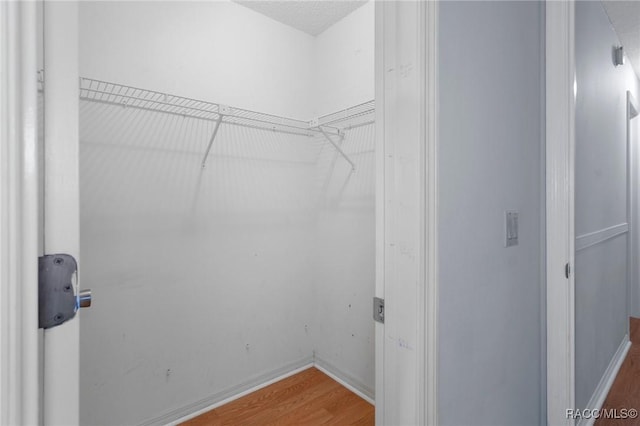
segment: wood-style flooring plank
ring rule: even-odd
[[[312,403],[316,398],[320,397],[341,385],[333,381],[329,381],[323,380],[307,389],[283,401],[264,410],[250,418],[252,424],[258,424],[262,425],[271,424],[286,424],[283,422],[279,422],[278,420],[288,415],[292,420],[296,420],[301,415],[306,414],[304,407]],[[295,424],[293,421],[291,424]]]
[[[364,416],[352,424],[352,426],[367,426],[374,425],[375,423],[375,410],[369,410]]]
[[[633,344],[638,343],[640,343],[640,318],[635,318],[631,317],[630,320],[630,340]]]
[[[616,410],[608,412],[612,413],[623,414],[622,409],[629,410],[631,409],[640,410],[640,319],[634,318],[630,318],[630,337],[632,345],[624,360],[604,403],[602,410]],[[595,421],[595,426],[640,426],[640,418],[637,417],[633,419],[629,418],[622,419],[608,418],[601,417]]]
[[[370,404],[315,368],[310,368],[201,415],[182,424],[183,426],[266,425],[351,425],[374,426],[374,407]]]
[[[359,399],[356,395],[325,375],[326,384],[314,394],[303,399],[299,399],[286,406],[275,408],[276,416],[276,420],[265,424],[295,424],[302,421],[306,424],[322,424],[332,418],[334,414],[328,410],[328,406],[332,405],[338,400],[343,399],[350,394]],[[322,418],[325,420],[320,420],[319,412],[322,412]],[[311,414],[313,418],[313,422],[309,419]]]
[[[346,409],[356,403],[362,400],[359,396],[343,388],[344,392],[342,396],[336,400],[329,402],[325,407],[329,412],[335,415]]]
[[[373,409],[373,407],[369,403],[362,399],[360,401],[356,401],[352,406],[346,407],[341,411],[336,413],[332,419],[328,422],[324,424],[329,425],[352,425],[356,423],[362,419],[362,417],[366,416],[366,412],[368,408]]]
[[[214,410],[222,420],[221,424],[237,424],[256,415],[260,414],[274,406],[282,403],[306,390],[311,389],[319,383],[321,378],[317,369],[307,369],[295,375],[291,376],[271,385],[222,406]],[[231,423],[226,422],[233,420]]]

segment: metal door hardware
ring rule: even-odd
[[[378,322],[383,323],[384,323],[384,299],[374,297],[373,302],[373,319]]]
[[[86,289],[79,292],[79,307],[82,308],[87,308],[91,306],[92,300],[92,294],[91,289]]]
[[[57,326],[74,317],[78,307],[88,307],[91,303],[91,290],[85,290],[78,295],[74,294],[73,278],[77,270],[77,261],[69,254],[55,254],[53,255],[46,255],[39,258],[39,327],[46,329]]]

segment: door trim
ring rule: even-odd
[[[572,271],[566,276],[566,265],[574,270],[575,246],[574,211],[575,135],[575,97],[576,93],[574,39],[575,4],[573,0],[568,1],[546,1],[546,204],[547,270],[546,274],[547,332],[547,423],[555,425],[573,425],[575,420],[568,418],[566,410],[575,407],[575,279]]]
[[[425,404],[422,424],[433,425],[438,425],[437,395],[438,387],[438,271],[438,167],[438,130],[437,126],[438,112],[438,76],[437,72],[438,44],[438,1],[428,1],[424,6],[426,10],[424,48],[426,58],[426,109],[423,115],[426,120],[426,157],[425,161],[426,173],[426,233],[425,237],[427,254],[424,309],[424,331],[425,353],[424,368]]]
[[[384,139],[378,135],[384,134],[384,115],[380,106],[385,102],[381,96],[384,91],[384,48],[385,20],[384,3],[376,1],[374,5],[375,12],[375,47],[374,51],[375,97],[376,106],[375,113],[375,205],[375,285],[374,296],[384,299],[385,251],[385,222],[384,215],[385,211],[384,192]],[[375,377],[374,390],[375,398],[375,426],[382,426],[384,415],[384,324],[374,322],[374,349]]]
[[[638,146],[633,147],[632,134],[633,119],[638,116],[640,110],[637,102],[630,91],[627,91],[626,102],[626,136],[627,158],[627,213],[628,233],[627,256],[627,312],[628,316],[635,316],[640,312],[639,295],[639,287],[640,277],[634,269],[634,262],[632,262],[639,248],[638,243],[639,239],[637,218],[638,214],[638,198],[635,194],[638,189],[638,181],[633,179],[638,179]],[[630,325],[627,321],[627,335],[630,336]]]
[[[0,362],[0,424],[39,424],[38,357],[38,187],[37,122],[36,10],[34,2],[0,2]]]
[[[437,216],[437,54],[438,2],[376,2],[376,278],[376,297],[385,298],[385,325],[376,322],[376,424],[437,424],[437,337],[438,333]]]

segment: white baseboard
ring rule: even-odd
[[[321,371],[339,383],[343,386],[373,405],[375,405],[374,395],[373,391],[362,384],[357,380],[332,365],[316,355],[314,357],[314,366]]]
[[[592,396],[585,409],[592,410],[601,409],[604,402],[608,394],[620,368],[631,346],[628,335],[625,335],[618,349],[611,360]],[[595,423],[595,418],[584,419],[586,418],[581,418],[577,426],[591,426]]]
[[[164,425],[174,426],[191,419],[216,408],[276,382],[298,373],[314,366],[313,358],[309,357],[294,363],[285,366],[255,378],[249,381],[216,394],[196,402],[168,412],[158,417],[146,421],[139,426]]]
[[[316,368],[371,404],[375,405],[372,390],[363,385],[359,381],[318,357],[314,356],[286,366],[258,377],[250,381],[191,404],[185,406],[144,422],[140,426],[162,425],[175,426],[237,399],[312,367]]]

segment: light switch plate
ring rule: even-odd
[[[518,245],[518,211],[505,211],[505,247],[509,247],[513,246]]]

